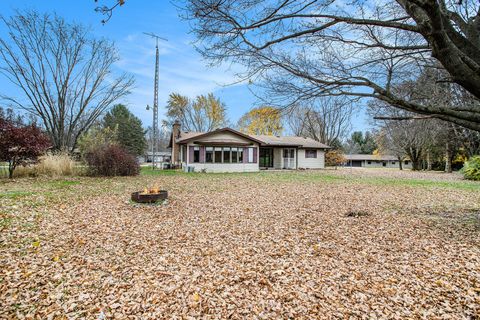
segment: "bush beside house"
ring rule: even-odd
[[[472,180],[480,181],[480,156],[473,156],[475,157],[471,157],[467,162],[466,160],[463,170],[463,172],[465,179]]]
[[[338,150],[329,150],[325,155],[325,162],[326,166],[334,166],[336,169],[336,167],[341,165],[346,162],[346,159],[342,152]]]
[[[114,144],[98,147],[85,155],[85,160],[89,168],[89,174],[96,176],[129,176],[138,175],[140,171],[140,166],[135,156],[131,154],[123,148]]]

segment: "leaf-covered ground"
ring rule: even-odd
[[[305,172],[266,172],[250,174],[189,174],[165,172],[158,174],[150,172],[139,177],[106,179],[72,178],[67,180],[27,179],[0,182],[0,318],[71,319],[247,318],[270,319],[286,318],[365,319],[385,318],[470,319],[480,316],[480,183],[462,181],[457,175],[372,170],[345,169]],[[170,200],[164,205],[135,205],[129,202],[129,193],[157,183],[170,192]]]

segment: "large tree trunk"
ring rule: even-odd
[[[402,158],[398,157],[399,165],[399,170],[403,170],[403,167]]]
[[[12,160],[11,162],[10,160],[8,169],[9,171],[9,179],[13,179],[13,175],[15,168],[16,167],[14,162]]]
[[[412,170],[418,171],[422,169],[422,163],[421,159],[414,159],[416,160],[412,160]]]
[[[412,162],[412,170],[413,170],[417,171],[422,169],[422,151],[423,150],[411,147],[405,150],[407,154]]]
[[[445,158],[445,172],[450,173],[452,172],[452,156],[451,151],[450,144],[447,140],[446,146],[445,153],[446,160]]]
[[[431,155],[430,151],[427,151],[426,159],[427,163],[427,171],[431,171],[432,169],[432,164]]]

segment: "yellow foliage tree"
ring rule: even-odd
[[[280,135],[283,129],[281,121],[281,111],[276,108],[268,106],[261,107],[255,108],[245,114],[239,119],[238,123],[238,127],[240,131],[248,134],[263,135]]]
[[[337,166],[341,165],[347,161],[345,157],[341,151],[337,150],[331,150],[327,152],[325,156],[325,164],[328,166],[334,166],[336,170]]]
[[[167,121],[165,121],[166,126],[171,126],[175,120],[179,120],[181,123],[184,130],[188,131],[205,132],[220,128],[227,124],[226,115],[226,109],[225,104],[211,93],[204,95],[199,95],[193,100],[187,97],[177,93],[171,93],[167,105]]]

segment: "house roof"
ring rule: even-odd
[[[203,142],[209,142],[207,138],[212,136],[218,133],[227,131],[250,140],[258,143],[263,146],[285,146],[307,148],[324,149],[331,148],[326,145],[307,137],[289,136],[280,136],[258,135],[249,135],[230,128],[223,128],[208,132],[181,132],[179,137],[176,140],[177,143],[186,143],[198,139],[202,139]],[[228,143],[232,142],[227,139],[221,140],[223,141],[212,140],[211,143]]]
[[[254,137],[243,133],[233,129],[226,127],[212,131],[203,133],[204,132],[181,132],[180,137],[176,140],[178,144],[179,143],[185,143],[192,140],[197,139],[202,139],[210,137],[222,132],[229,132],[260,144],[263,142]],[[220,142],[228,143],[233,142],[227,139]],[[212,142],[218,143],[220,141],[212,140]]]
[[[363,160],[382,161],[394,161],[399,159],[395,156],[391,155],[380,155],[362,154],[349,154],[344,157],[348,160]]]
[[[176,139],[177,143],[183,142],[184,140],[188,140],[190,139],[204,134],[204,132],[180,132],[180,136]]]
[[[254,135],[252,136],[263,142],[263,145],[270,146],[292,146],[306,148],[326,149],[331,147],[310,138],[305,137],[293,136],[280,136],[258,135]]]

